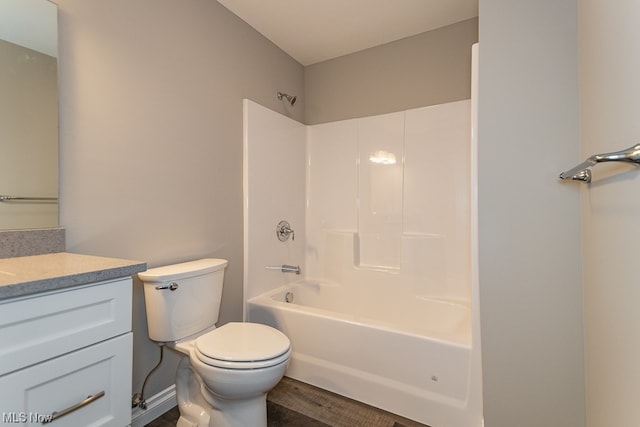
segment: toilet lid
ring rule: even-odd
[[[209,365],[229,368],[248,369],[275,365],[287,359],[289,355],[290,342],[286,335],[276,329],[266,325],[254,323],[231,322],[213,330],[197,338],[195,344],[196,354],[201,361]]]

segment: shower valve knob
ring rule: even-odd
[[[283,242],[287,240],[291,235],[292,241],[295,240],[295,233],[293,229],[291,229],[290,224],[284,220],[279,222],[276,228],[276,235],[279,240]]]

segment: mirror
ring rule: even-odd
[[[0,0],[0,95],[0,219],[0,230],[15,229],[49,228],[58,226],[58,109],[57,84],[57,5],[47,0]]]

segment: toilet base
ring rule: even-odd
[[[210,418],[211,407],[200,393],[202,381],[198,374],[193,370],[188,357],[183,355],[179,364],[176,374],[176,394],[180,416],[176,427],[209,427],[211,423]]]
[[[201,427],[201,425],[197,423],[194,423],[193,421],[182,416],[180,416],[176,425],[176,427]],[[208,427],[209,424],[205,425]]]
[[[230,400],[224,399],[214,396],[207,390],[203,390],[203,393],[211,405],[211,422],[210,427],[267,427],[267,421],[266,401],[267,395],[265,394],[248,399],[238,400]]]
[[[183,354],[176,373],[176,392],[180,417],[176,427],[267,427],[267,416],[266,405],[267,393],[261,393],[256,396],[230,399],[223,398],[210,391],[198,373],[193,367],[189,357]]]

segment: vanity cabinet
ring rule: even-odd
[[[50,425],[70,427],[105,426],[123,427],[129,425],[131,420],[132,337],[131,328],[132,299],[131,278],[125,277],[0,301],[0,407],[1,425],[41,425],[50,421]]]

